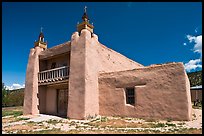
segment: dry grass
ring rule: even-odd
[[[96,122],[90,122],[89,125],[101,127],[103,127],[101,128],[105,127],[109,126],[107,127],[118,128],[136,128],[138,127],[143,128],[147,128],[151,126],[153,124],[151,123],[144,123],[146,124],[138,122],[136,123],[137,122],[132,123],[134,122],[128,122],[122,119],[108,119],[107,121],[103,122],[98,121]]]
[[[3,106],[2,111],[22,111],[23,110],[23,106],[17,106],[15,107],[4,107]]]
[[[16,120],[16,118],[15,117],[12,117],[8,118],[2,118],[2,123],[9,123],[17,121]]]
[[[13,115],[15,117],[22,115],[23,114],[22,110],[23,112],[23,107],[21,106],[17,106],[19,107],[10,107],[2,108],[2,114],[3,118],[5,116]]]
[[[99,119],[93,119],[88,122],[84,123],[80,123],[77,121],[73,121],[65,123],[70,125],[66,128],[70,128],[68,127],[73,126],[77,127],[73,130],[71,130],[63,131],[58,128],[56,128],[48,129],[50,125],[54,125],[54,126],[59,123],[63,124],[62,120],[56,121],[57,120],[52,120],[44,121],[49,125],[47,126],[43,125],[43,122],[38,123],[32,122],[27,122],[26,124],[16,125],[12,126],[2,127],[2,132],[12,133],[16,132],[18,134],[78,134],[76,133],[83,134],[136,134],[202,134],[202,129],[197,129],[189,128],[191,129],[177,127],[173,122],[170,122],[162,123],[157,120],[158,121],[152,120],[148,120],[144,121],[136,119],[130,118],[125,118],[113,117],[111,118],[107,117],[103,117]],[[22,121],[25,121],[29,118],[24,118],[22,117],[24,116],[16,117],[20,115],[15,113],[18,112],[22,112],[22,106],[18,107],[14,107],[2,108],[2,113],[3,111],[5,116],[2,119],[2,121],[3,125],[7,123]],[[150,130],[150,128],[164,128],[166,127],[171,127],[171,131],[162,132],[159,130],[155,130],[157,129]],[[186,123],[180,122],[179,125],[183,126]],[[139,130],[134,128],[143,128],[146,130]],[[84,130],[80,129],[83,128]],[[15,116],[12,115],[17,115]]]
[[[23,130],[28,131],[32,131],[36,129],[41,129],[42,127],[43,126],[39,126],[36,124],[32,124],[26,123],[28,124],[18,125],[6,127],[2,130],[5,131],[22,131]]]

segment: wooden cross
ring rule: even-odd
[[[87,6],[85,6],[84,11],[86,13]]]

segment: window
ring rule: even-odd
[[[135,104],[135,91],[134,87],[130,87],[132,88],[126,88],[126,104],[136,105]]]

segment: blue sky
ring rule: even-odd
[[[48,48],[49,48],[70,40],[72,33],[76,31],[77,22],[81,22],[85,4],[88,7],[87,10],[90,21],[94,23],[94,33],[97,34],[101,43],[114,50],[123,54],[129,58],[146,66],[153,64],[159,64],[169,62],[183,62],[187,71],[194,71],[202,69],[202,50],[202,2],[142,2],[34,2],[3,2],[2,5],[2,79],[6,86],[13,88],[20,87],[25,83],[25,76],[29,53],[31,48],[34,47],[34,41],[37,40],[40,31],[40,27],[43,27],[43,31],[45,38],[48,42]]]

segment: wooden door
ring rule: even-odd
[[[67,89],[61,89],[57,90],[57,110],[58,116],[66,117],[67,113],[67,105],[68,107],[67,100]]]

